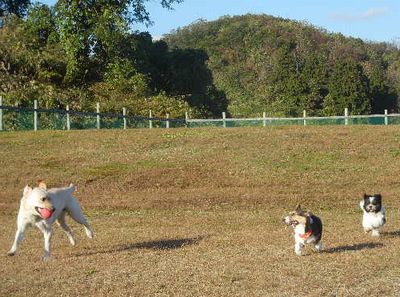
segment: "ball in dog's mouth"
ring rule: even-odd
[[[54,211],[53,209],[43,208],[37,207],[36,209],[38,213],[39,213],[42,218],[46,219],[50,218]]]

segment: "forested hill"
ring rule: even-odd
[[[93,110],[99,101],[104,112],[120,112],[124,106],[132,114],[147,116],[151,109],[154,116],[184,117],[186,111],[193,117],[220,117],[223,110],[235,117],[259,116],[265,111],[271,116],[298,116],[305,108],[309,115],[341,115],[347,106],[352,114],[382,113],[386,108],[391,112],[399,111],[400,81],[400,50],[394,45],[383,43],[372,43],[331,33],[304,23],[263,15],[250,15],[222,18],[211,22],[199,21],[165,36],[164,40],[153,40],[149,33],[130,30],[133,21],[123,12],[133,7],[138,8],[136,20],[145,20],[148,12],[135,1],[106,1],[97,6],[96,1],[82,1],[77,5],[70,5],[70,1],[59,0],[53,8],[39,3],[28,6],[23,14],[10,11],[6,14],[0,12],[0,94],[7,105],[33,106],[33,100],[37,98],[40,107],[63,108],[67,105],[74,110]],[[181,0],[168,0],[160,3],[179,3]]]
[[[400,51],[392,44],[367,42],[360,39],[348,38],[340,34],[334,34],[306,23],[263,15],[246,15],[232,17],[223,17],[215,21],[208,22],[200,20],[186,27],[178,29],[164,38],[170,49],[191,50],[203,53],[208,56],[207,64],[212,74],[215,86],[225,93],[228,103],[228,110],[232,116],[258,116],[264,111],[271,115],[299,116],[305,108],[309,115],[332,115],[343,114],[344,107],[348,107],[352,114],[383,113],[384,109],[394,112],[399,111],[400,81]]]

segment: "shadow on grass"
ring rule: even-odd
[[[140,249],[166,250],[178,249],[187,246],[200,244],[198,243],[206,237],[204,236],[201,237],[188,238],[178,239],[171,239],[152,241],[122,245],[118,247],[116,247],[115,251],[122,251]]]
[[[348,251],[358,251],[362,250],[378,248],[383,247],[383,244],[378,242],[379,243],[368,242],[370,243],[364,243],[351,245],[347,245],[335,247],[324,250],[325,253],[340,253]]]
[[[396,231],[391,231],[385,232],[381,232],[382,236],[393,237],[400,237],[400,230]]]
[[[126,251],[135,250],[145,249],[150,250],[173,250],[182,248],[187,246],[196,245],[209,236],[200,236],[191,238],[167,239],[151,241],[125,244],[121,245],[117,245],[106,250],[98,251],[90,251],[81,253],[75,256],[87,256],[101,254],[109,254]]]

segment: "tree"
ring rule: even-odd
[[[371,110],[370,92],[369,88],[368,79],[364,73],[361,65],[351,60],[337,62],[334,67],[328,83],[328,94],[325,99],[324,104],[324,111],[326,115],[336,115],[343,114],[344,109],[348,108],[350,113],[355,114],[369,114]]]
[[[20,18],[24,16],[26,13],[29,6],[31,2],[30,0],[0,0],[0,18],[2,18],[8,15],[12,15],[13,14]]]
[[[30,36],[36,47],[41,47],[46,46],[47,43],[54,45],[54,44],[58,43],[59,39],[58,37],[55,19],[52,9],[45,5],[39,4],[35,4],[30,8],[29,13],[24,24],[24,30],[26,34]]]
[[[325,98],[328,93],[327,87],[328,81],[328,73],[329,71],[327,63],[327,58],[324,53],[310,52],[306,58],[304,67],[301,74],[302,78],[302,82],[307,86],[306,91],[304,95],[304,101],[302,104],[303,108],[307,111],[309,115],[322,115],[323,103]]]
[[[93,69],[99,69],[91,63],[101,61],[105,70],[107,64],[119,59],[119,46],[124,39],[129,33],[129,28],[135,23],[140,23],[151,24],[150,14],[146,9],[145,3],[150,0],[128,0],[118,1],[100,0],[96,1],[88,0],[61,0],[57,2],[56,9],[60,34],[60,39],[68,58],[66,82],[72,84],[80,83],[88,77],[96,78],[96,73],[93,73]],[[182,2],[184,0],[163,0],[159,3],[167,9],[171,9],[173,4]]]
[[[391,112],[397,108],[396,96],[393,88],[389,87],[390,85],[387,80],[385,68],[382,61],[381,62],[377,61],[377,62],[371,65],[371,71],[369,75],[370,88],[371,94],[371,105],[372,113],[381,114],[383,113],[385,109]]]

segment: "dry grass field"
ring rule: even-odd
[[[177,129],[82,131],[7,132],[0,135],[0,296],[400,296],[400,126],[332,126],[328,127],[290,127],[211,129]],[[41,232],[31,228],[15,257],[6,256],[15,234],[17,210],[23,187],[28,183],[33,184],[39,179],[45,179],[50,187],[75,183],[78,188],[76,194],[95,232],[94,240],[87,239],[82,228],[69,220],[77,239],[77,247],[71,247],[64,233],[56,226],[51,260],[42,262],[43,242]],[[325,231],[323,238],[326,250],[318,255],[309,247],[304,257],[294,255],[292,233],[281,223],[282,217],[299,202],[323,219]],[[358,203],[363,193],[382,193],[389,219],[379,239],[363,234]]]

